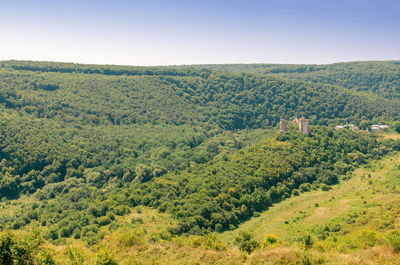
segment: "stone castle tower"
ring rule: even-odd
[[[310,129],[310,124],[309,119],[305,119],[303,115],[299,120],[297,117],[292,120],[292,124],[294,125],[298,125],[298,132],[302,134],[306,134],[306,135],[310,134],[311,130]],[[280,119],[280,132],[281,134],[285,132],[287,129],[287,120],[283,119]]]
[[[287,128],[287,121],[284,119],[280,119],[280,132],[281,134],[285,132]]]
[[[303,115],[298,121],[299,130],[299,134],[300,133],[308,135],[310,132],[310,126],[309,119],[305,119]]]

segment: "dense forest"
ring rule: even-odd
[[[304,115],[312,119],[314,124],[325,124],[334,119],[357,122],[361,119],[372,119],[389,120],[396,119],[400,103],[367,94],[356,93],[340,87],[296,81],[274,77],[240,73],[226,74],[208,70],[188,68],[170,68],[160,67],[156,68],[105,66],[91,66],[85,65],[27,62],[2,62],[1,74],[0,102],[8,108],[12,108],[44,118],[61,120],[68,123],[74,121],[93,124],[170,124],[179,125],[183,124],[198,125],[208,129],[234,130],[248,128],[263,128],[276,125],[281,117],[289,118],[298,115]]]
[[[95,180],[99,186],[113,179],[136,179],[137,166],[150,166],[153,176],[160,176],[167,172],[186,168],[192,163],[205,163],[219,153],[218,141],[211,139],[227,131],[250,130],[275,126],[281,117],[292,117],[300,114],[309,117],[314,124],[327,124],[337,121],[347,121],[372,120],[377,122],[396,119],[400,104],[389,100],[348,91],[337,87],[248,74],[225,74],[208,70],[107,66],[96,66],[56,63],[20,62],[2,62],[0,70],[0,102],[3,108],[0,125],[2,176],[0,183],[1,197],[17,197],[19,193],[32,193],[48,184],[60,182],[72,177],[83,178],[89,169],[98,171],[102,175]],[[232,139],[234,148],[239,149],[246,143]]]
[[[364,163],[367,159],[385,154],[389,150],[385,147],[380,148],[371,137],[345,131],[337,132],[323,127],[319,128],[314,127],[312,136],[302,136],[297,133],[297,128],[293,128],[289,133],[279,136],[276,140],[268,139],[224,158],[220,161],[217,160],[182,173],[169,175],[162,179],[157,179],[140,187],[133,187],[130,193],[136,204],[143,204],[158,208],[162,211],[168,211],[182,220],[174,232],[181,233],[190,231],[194,232],[221,231],[228,229],[233,229],[241,222],[249,218],[256,212],[263,211],[274,203],[303,191],[320,188],[329,189],[328,185],[338,184],[339,177],[358,165]]]
[[[150,240],[169,240],[182,237],[203,236],[217,245],[215,238],[207,238],[213,233],[236,230],[238,226],[285,199],[314,190],[329,191],[331,187],[348,178],[356,168],[400,149],[397,141],[379,141],[377,136],[366,131],[334,130],[334,125],[341,123],[382,123],[397,124],[400,103],[397,98],[398,66],[397,62],[339,64],[324,66],[260,65],[213,65],[170,67],[140,67],[21,61],[2,61],[0,68],[0,231],[37,229],[41,231],[42,241],[61,246],[74,239],[94,248],[111,233],[116,233],[127,226],[125,219],[132,214],[132,209],[157,209],[157,216],[168,215],[172,220]],[[310,119],[312,127],[311,135],[299,135],[294,125],[284,134],[277,134],[276,126],[281,118],[291,119],[296,116],[304,116]],[[7,244],[21,245],[21,252],[31,247],[8,233],[0,234],[0,261]],[[29,250],[36,255],[51,259],[45,252]],[[132,218],[129,225],[134,226],[144,221]]]
[[[43,182],[45,186],[33,196],[41,201],[47,201],[55,198],[51,204],[43,205],[38,208],[24,209],[17,215],[8,217],[3,223],[8,223],[8,228],[19,228],[35,220],[51,228],[55,223],[56,238],[70,236],[75,232],[77,237],[86,236],[91,229],[111,223],[115,215],[125,214],[130,207],[141,205],[156,207],[162,212],[166,211],[181,220],[178,226],[169,232],[179,234],[189,232],[204,233],[229,229],[252,216],[255,211],[262,211],[272,204],[297,192],[311,189],[312,185],[316,188],[337,183],[340,176],[370,158],[385,154],[389,149],[378,146],[374,139],[366,135],[362,136],[348,131],[340,132],[320,128],[315,130],[311,137],[299,136],[293,128],[290,133],[275,140],[268,138],[260,143],[244,149],[232,155],[226,154],[207,164],[200,164],[180,173],[170,173],[161,178],[156,178],[162,175],[161,169],[144,165],[140,165],[130,172],[115,176],[110,172],[86,168],[82,175],[73,168],[68,168],[68,174],[62,183],[50,184],[59,181],[40,179],[45,173],[32,171],[21,180],[23,189],[32,188],[28,184],[36,184],[35,180]],[[58,177],[56,168],[47,166],[45,170],[52,172],[51,176]],[[91,188],[105,187],[105,190],[96,190]]]
[[[274,75],[293,79],[340,86],[349,89],[356,91],[362,91],[372,93],[385,98],[400,100],[400,61],[368,61],[366,62],[361,62],[339,63],[327,65],[288,65],[266,64],[250,64],[210,65],[201,65],[195,67],[219,70],[229,72],[244,72]]]

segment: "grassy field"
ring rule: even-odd
[[[400,138],[400,134],[394,131],[395,130],[390,130],[388,131],[387,131],[378,132],[374,133],[381,137],[377,139],[384,140],[399,140]]]
[[[399,257],[391,252],[386,236],[391,231],[398,231],[400,224],[400,192],[399,188],[400,180],[400,155],[396,154],[381,160],[372,162],[364,167],[354,171],[350,179],[343,181],[328,191],[316,191],[304,193],[297,197],[293,197],[275,205],[257,217],[243,224],[237,230],[224,232],[220,237],[224,243],[230,245],[241,231],[250,231],[256,240],[262,241],[267,234],[277,235],[282,245],[296,246],[301,247],[301,238],[309,234],[314,242],[312,249],[317,250],[323,254],[327,263],[336,264],[344,263],[353,257],[357,257],[362,260],[364,254],[365,264],[381,263],[370,258],[366,252],[377,252],[380,259],[386,254],[390,256],[389,264],[400,262]]]

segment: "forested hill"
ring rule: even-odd
[[[216,65],[200,65],[195,67],[219,70],[229,72],[246,72],[264,74],[271,74],[294,79],[341,86],[352,90],[369,92],[390,99],[400,99],[400,61],[367,61],[361,62],[338,63],[326,65],[303,65],[257,64],[238,64]]]
[[[0,63],[0,197],[17,197],[22,193],[31,193],[48,185],[72,178],[80,178],[87,175],[88,169],[97,171],[96,183],[101,186],[115,178],[129,181],[142,174],[144,164],[150,178],[162,175],[167,172],[186,168],[192,163],[202,163],[212,160],[220,151],[226,148],[225,142],[230,141],[233,149],[242,148],[251,137],[246,132],[239,137],[225,134],[244,129],[268,128],[276,125],[281,117],[288,118],[302,114],[311,119],[312,124],[326,124],[345,121],[354,122],[366,119],[376,122],[396,120],[400,109],[400,103],[367,94],[347,90],[339,87],[248,73],[225,73],[212,70],[174,67],[141,67],[86,65],[63,63],[9,61]]]
[[[335,119],[355,122],[362,119],[389,120],[395,119],[400,108],[400,103],[365,94],[352,92],[339,87],[305,82],[276,77],[239,73],[224,73],[203,69],[168,67],[139,67],[117,66],[82,65],[66,63],[9,61],[0,63],[0,103],[8,108],[31,114],[39,118],[54,119],[69,123],[76,122],[95,125],[102,124],[167,124],[180,125],[185,124],[198,125],[204,128],[230,130],[275,126],[281,117],[289,118],[298,115],[304,115],[310,118],[314,124],[325,124]]]
[[[399,150],[398,141],[380,141],[377,134],[363,131],[335,130],[332,125],[344,122],[358,123],[362,120],[377,123],[386,122],[397,125],[400,102],[395,99],[385,98],[366,90],[356,91],[340,86],[294,79],[297,72],[262,74],[256,71],[228,73],[225,69],[207,69],[192,67],[139,67],[42,62],[9,61],[0,63],[0,244],[7,242],[6,253],[15,252],[11,258],[22,264],[32,264],[19,256],[40,251],[27,240],[27,248],[11,246],[16,242],[10,235],[3,236],[3,230],[38,230],[48,243],[64,245],[74,238],[75,242],[86,243],[99,253],[101,240],[113,242],[106,237],[116,232],[128,236],[124,243],[112,249],[131,249],[132,245],[143,247],[130,234],[141,222],[148,242],[159,243],[166,240],[186,240],[186,236],[192,234],[200,235],[236,229],[237,226],[282,200],[315,189],[329,190],[331,185],[350,176],[349,172],[372,159],[378,159],[390,152]],[[312,128],[311,135],[298,134],[296,126],[289,124],[286,134],[278,134],[276,126],[280,119],[303,115],[310,119]],[[138,218],[133,209],[139,214],[142,208],[155,213],[147,219]],[[165,217],[161,229],[146,230]],[[66,264],[85,264],[82,260]],[[69,258],[75,250],[70,249]]]
[[[311,119],[311,123],[324,125],[339,122],[357,122],[364,119],[379,122],[397,120],[400,109],[400,103],[365,93],[350,91],[340,87],[248,73],[226,73],[213,70],[175,67],[141,67],[86,65],[65,63],[9,61],[0,63],[0,197],[14,198],[23,193],[32,193],[48,185],[90,175],[89,170],[97,172],[91,177],[99,187],[115,179],[130,181],[145,172],[145,180],[160,176],[168,172],[185,169],[193,163],[204,163],[211,160],[223,150],[235,150],[249,144],[249,139],[254,139],[251,133],[238,131],[276,126],[280,119],[303,115]]]

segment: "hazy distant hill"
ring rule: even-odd
[[[194,66],[196,67],[219,70],[230,72],[246,72],[264,74],[272,74],[294,79],[341,86],[352,90],[370,92],[385,98],[394,99],[400,99],[400,61],[367,61],[363,62],[358,62],[340,63],[324,65],[290,65],[268,64],[239,64],[217,65],[208,65]]]

